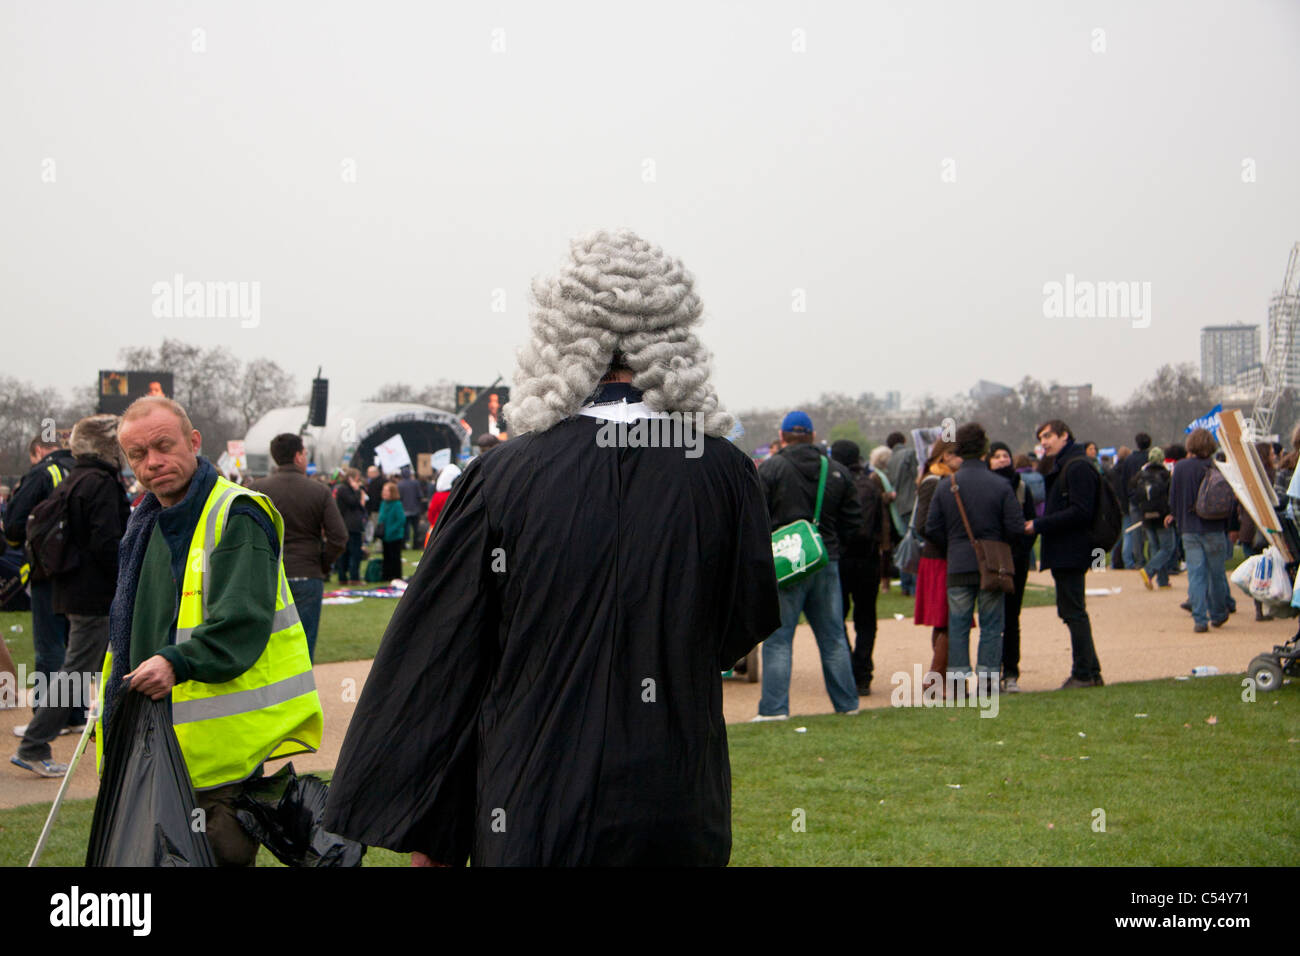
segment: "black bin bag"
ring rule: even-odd
[[[159,867],[215,866],[215,859],[205,832],[196,832],[196,800],[183,754],[172,728],[167,700],[154,701],[143,693],[124,691],[113,713],[103,759],[102,775],[97,797],[86,860],[86,866]]]
[[[324,830],[321,824],[329,786],[315,775],[297,776],[291,762],[272,776],[247,781],[242,794],[235,799],[236,815],[242,827],[264,845],[282,863],[290,867],[360,867],[366,849],[364,845]]]

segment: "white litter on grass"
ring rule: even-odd
[[[1148,717],[1148,713],[1138,713],[1133,716],[1136,718],[1144,718]]]
[[[1001,740],[1000,740],[996,742],[996,745],[1001,746],[1003,746],[1005,742]]]
[[[807,733],[807,727],[798,727],[794,729],[794,732],[799,733]]]
[[[947,784],[946,786],[951,789],[962,789],[962,784]]]
[[[1083,738],[1087,736],[1085,732],[1078,732],[1078,736],[1082,738]]]
[[[1089,760],[1090,758],[1091,757],[1084,755],[1086,756],[1080,756],[1079,759],[1080,761]]]
[[[1173,678],[1179,681],[1187,681],[1191,679],[1188,675],[1178,675]]]
[[[1108,596],[1121,593],[1122,587],[1113,587],[1111,588],[1085,588],[1085,596]]]
[[[895,620],[900,621],[904,620],[905,616],[900,613],[895,613],[894,616]]]

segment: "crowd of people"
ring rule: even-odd
[[[240,796],[265,762],[320,746],[324,716],[311,671],[326,581],[359,582],[364,550],[382,541],[384,578],[401,578],[404,544],[426,551],[389,622],[342,746],[321,825],[342,837],[411,854],[413,864],[726,864],[731,848],[730,772],[719,674],[762,644],[762,691],[755,721],[787,719],[794,632],[802,614],[815,633],[827,691],[837,713],[851,716],[871,691],[878,596],[895,575],[915,603],[914,623],[930,630],[931,670],[954,695],[973,676],[978,695],[1018,691],[1021,605],[1030,570],[1049,569],[1073,654],[1065,689],[1103,685],[1085,599],[1085,574],[1098,566],[1094,527],[1111,488],[1129,516],[1113,563],[1135,569],[1147,587],[1164,587],[1185,566],[1194,628],[1222,627],[1232,609],[1223,564],[1233,540],[1256,547],[1260,536],[1235,516],[1209,517],[1196,499],[1212,477],[1213,435],[1196,430],[1179,446],[1154,447],[1147,435],[1108,470],[1062,420],[1045,420],[1032,435],[993,441],[975,421],[923,446],[897,432],[868,454],[851,440],[823,446],[804,411],[786,414],[772,455],[756,465],[727,439],[735,424],[710,383],[708,355],[693,331],[704,309],[683,264],[633,234],[600,232],[576,241],[559,276],[535,282],[532,333],[514,377],[510,441],[484,436],[476,459],[428,478],[351,469],[311,478],[302,438],[284,433],[271,441],[272,475],[234,482],[199,453],[203,439],[180,404],[159,395],[138,399],[121,415],[78,421],[67,447],[35,438],[29,471],[3,506],[6,545],[32,554],[30,593],[38,670],[84,673],[104,664],[98,741],[130,729],[113,722],[126,692],[169,700],[174,730],[219,864],[252,865],[258,846],[235,816]],[[38,699],[12,764],[42,776],[64,776],[49,743],[86,725],[85,700]],[[641,422],[680,414],[683,444],[603,441],[608,422]],[[775,532],[797,539],[789,576],[777,585]],[[1280,484],[1295,472],[1295,452],[1276,464]],[[969,643],[976,613],[980,632],[973,667]],[[900,557],[908,540],[917,545],[915,563]],[[64,537],[46,537],[56,511]],[[1034,456],[1012,453],[1032,439]]]
[[[991,441],[979,423],[961,425],[951,440],[936,439],[922,462],[901,433],[893,433],[864,460],[858,443],[842,440],[827,447],[818,443],[809,416],[798,410],[786,416],[768,457],[759,463],[773,530],[812,515],[821,456],[832,462],[818,524],[830,560],[826,568],[781,590],[782,627],[763,643],[763,692],[755,721],[786,719],[792,636],[802,613],[817,639],[828,696],[839,714],[857,713],[857,697],[871,694],[878,597],[896,574],[903,594],[914,597],[914,624],[931,629],[932,654],[926,680],[943,696],[966,691],[966,678],[978,679],[971,693],[1019,692],[1020,614],[1029,572],[1037,567],[1052,573],[1058,614],[1070,633],[1073,663],[1062,689],[1104,685],[1086,606],[1085,577],[1088,570],[1131,568],[1149,590],[1172,588],[1171,577],[1187,573],[1187,609],[1197,633],[1224,626],[1237,607],[1227,582],[1226,562],[1238,543],[1246,556],[1260,553],[1268,543],[1225,483],[1223,514],[1208,513],[1201,490],[1214,469],[1217,441],[1206,428],[1191,430],[1183,444],[1156,445],[1142,432],[1107,465],[1099,460],[1096,442],[1076,440],[1067,423],[1053,418],[1037,428],[1034,451],[1016,455],[1006,441]],[[1299,426],[1286,456],[1275,443],[1257,443],[1256,449],[1281,502],[1299,491],[1291,486],[1300,440]],[[1102,495],[1101,481],[1110,484],[1123,515],[1122,529],[1109,556],[1090,539]],[[980,573],[990,541],[1008,546],[1004,586],[992,587]],[[910,534],[917,540],[916,569],[893,564],[899,544]],[[978,608],[979,634],[975,668],[971,668],[970,631]],[[1272,616],[1256,601],[1256,621]],[[851,615],[855,639],[850,643],[845,622]]]

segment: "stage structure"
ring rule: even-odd
[[[422,453],[432,454],[442,449],[449,449],[454,462],[467,447],[470,437],[456,413],[413,403],[362,402],[328,409],[325,426],[304,426],[309,410],[307,405],[285,407],[269,411],[249,429],[244,441],[249,471],[254,475],[266,475],[273,466],[268,454],[271,438],[280,433],[301,433],[308,452],[308,460],[320,470],[330,472],[341,466],[357,467],[363,471],[375,461],[375,447],[395,435],[400,435],[413,461]]]

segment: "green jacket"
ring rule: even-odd
[[[399,541],[404,539],[406,528],[406,516],[401,500],[383,501],[380,507],[378,519],[379,523],[382,528],[382,541]]]
[[[171,549],[161,521],[155,527],[145,553],[132,619],[130,665],[132,670],[153,654],[161,654],[173,666],[177,682],[192,680],[216,684],[234,679],[253,665],[262,654],[270,637],[276,600],[277,555],[264,528],[250,515],[233,511],[219,545],[212,554],[207,620],[181,645],[171,644],[179,601],[179,580],[173,572]]]

